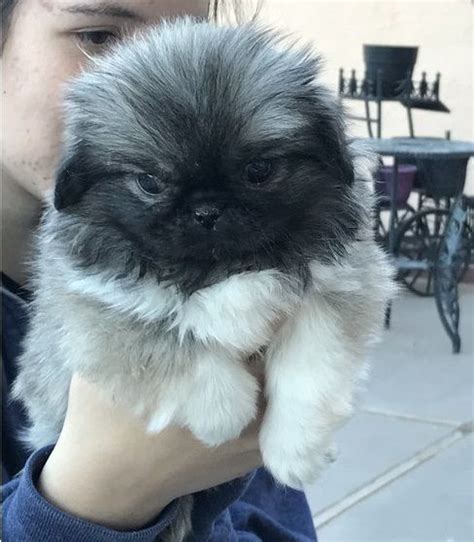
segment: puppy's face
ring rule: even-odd
[[[306,52],[284,50],[275,35],[249,26],[227,29],[187,20],[161,27],[116,50],[73,84],[67,99],[65,156],[58,173],[54,206],[78,226],[90,230],[83,243],[73,243],[73,256],[79,264],[123,272],[153,273],[161,280],[169,279],[188,292],[227,275],[247,269],[275,267],[287,270],[304,269],[308,259],[333,259],[353,236],[358,224],[357,204],[351,200],[352,166],[346,148],[339,111],[315,81],[318,62]]]

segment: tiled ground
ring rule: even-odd
[[[394,303],[392,325],[373,356],[372,377],[358,413],[338,434],[339,456],[314,486],[307,488],[307,494],[314,516],[320,542],[360,542],[364,541],[417,542],[474,542],[474,445],[472,433],[474,376],[474,285],[463,285],[461,295],[463,351],[458,355],[452,355],[450,344],[442,328],[432,299],[419,298],[405,293]]]

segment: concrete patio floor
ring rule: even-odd
[[[420,298],[405,292],[394,302],[391,329],[386,332],[373,357],[371,378],[366,391],[361,398],[358,413],[338,434],[336,440],[339,450],[338,458],[323,474],[318,482],[306,490],[320,542],[390,541],[395,542],[474,542],[474,441],[472,432],[474,367],[474,285],[463,285],[461,289],[461,328],[463,344],[461,355],[452,355],[450,342],[440,323],[433,299]]]

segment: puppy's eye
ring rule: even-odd
[[[246,176],[248,181],[255,184],[259,184],[265,182],[271,175],[273,171],[273,165],[271,161],[262,159],[263,160],[256,160],[250,163],[246,167]]]
[[[156,195],[160,193],[161,189],[161,185],[158,178],[152,175],[147,174],[143,173],[144,174],[138,174],[136,178],[136,182],[141,191],[148,195]]]

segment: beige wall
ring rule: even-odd
[[[416,79],[424,69],[430,80],[438,70],[442,74],[440,97],[451,110],[451,114],[434,113],[414,111],[415,135],[444,136],[446,130],[450,130],[453,139],[474,140],[473,103],[473,3],[469,0],[420,1],[404,0],[395,1],[381,0],[265,0],[261,16],[264,21],[291,31],[307,42],[312,42],[325,59],[325,67],[321,78],[336,90],[339,67],[356,68],[359,75],[363,74],[362,43],[398,45],[416,45],[420,47],[415,72]],[[402,135],[407,134],[408,128],[405,110],[398,104],[385,104],[383,136]],[[350,130],[357,135],[367,135],[364,123],[354,122]],[[474,194],[474,168],[471,160],[468,182],[468,191]],[[361,114],[361,104],[351,105]]]

